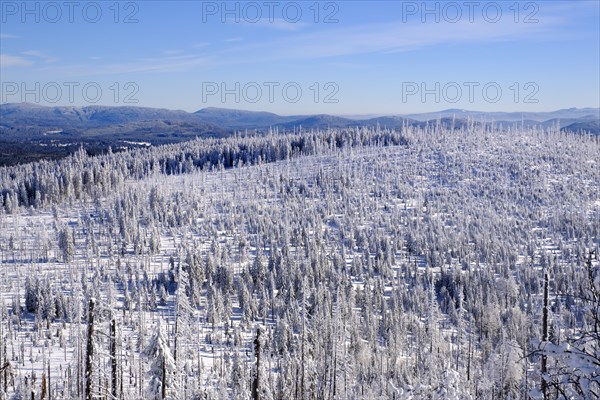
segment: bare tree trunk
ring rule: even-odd
[[[7,391],[6,386],[5,380],[6,382],[6,377],[4,355],[4,351],[3,351],[6,346],[6,343],[0,343],[0,388],[4,388],[4,393],[8,392]],[[0,322],[0,339],[4,342],[3,325],[1,319]],[[3,381],[3,375],[5,379]]]
[[[257,331],[257,335],[254,341],[256,357],[256,375],[252,385],[252,400],[260,400],[260,395],[259,391],[260,383],[260,356],[261,352],[260,335],[260,327]]]
[[[116,331],[116,321],[114,317],[111,321],[110,335],[111,335],[110,349],[111,365],[111,387],[112,391],[111,394],[114,399],[118,399],[118,375],[117,354]]]
[[[162,364],[162,382],[161,399],[165,399],[166,397],[166,362],[164,354],[160,355],[163,357]]]
[[[472,346],[472,330],[471,332],[472,326],[472,321],[470,316],[469,318],[469,334],[468,351],[467,372],[467,381],[470,381],[471,370],[471,366]]]
[[[337,398],[337,352],[334,346],[334,364],[333,368],[332,397],[333,399]]]
[[[301,400],[305,400],[305,363],[306,365],[305,358],[305,318],[304,303],[303,306],[303,313],[302,330],[302,334],[301,341],[302,339],[301,350],[301,369],[302,367],[301,374]]]
[[[92,389],[92,365],[94,350],[93,338],[94,320],[94,313],[95,299],[91,298],[89,304],[88,327],[87,347],[85,365],[86,365],[85,374],[85,396],[86,400],[93,400]]]
[[[548,274],[544,269],[544,283],[543,292],[544,298],[542,328],[542,339],[544,342],[548,340]],[[547,358],[545,354],[542,354],[541,363],[541,387],[544,400],[548,399],[547,394],[547,384],[546,380],[544,376],[547,371]]]
[[[178,322],[179,318],[176,309],[175,319],[175,323],[174,342],[174,348],[173,355],[176,366],[177,364],[177,355],[178,339],[179,333],[178,326]]]
[[[51,369],[50,362],[50,358],[48,359],[47,372],[47,377],[48,395],[48,400],[52,400],[52,394],[51,377],[51,373],[50,375]]]
[[[43,400],[46,398],[47,390],[47,383],[46,376],[45,372],[42,373],[41,390],[41,394],[40,399]]]

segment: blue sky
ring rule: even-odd
[[[50,105],[134,105],[194,111],[208,106],[270,111],[282,114],[306,114],[323,113],[343,115],[398,114],[457,108],[488,111],[548,111],[567,107],[600,107],[600,1],[416,1],[297,1],[216,2],[174,1],[21,2],[1,0],[0,5],[0,60],[1,102],[26,102]]]

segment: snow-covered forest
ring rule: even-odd
[[[550,129],[496,128],[475,124],[458,129],[434,124],[428,127],[335,129],[209,139],[89,157],[82,151],[66,159],[0,168],[0,399],[325,399],[597,399],[600,392],[600,138]]]

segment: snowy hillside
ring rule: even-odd
[[[92,157],[80,152],[68,158],[0,169],[0,399],[490,399],[555,398],[598,398],[600,391],[600,146],[598,137],[535,129],[499,131],[474,125],[454,130],[432,126],[394,130],[359,128],[201,140]]]

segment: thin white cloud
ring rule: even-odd
[[[372,54],[388,54],[413,51],[427,47],[443,45],[459,46],[472,44],[510,42],[552,42],[565,37],[572,29],[572,23],[580,15],[586,15],[589,11],[589,6],[579,4],[577,9],[566,10],[567,5],[561,3],[554,6],[544,4],[536,15],[539,23],[515,23],[512,14],[508,14],[495,24],[476,16],[474,21],[465,18],[456,23],[445,22],[437,23],[423,23],[419,20],[404,22],[400,20],[376,23],[368,23],[353,25],[333,24],[326,27],[322,25],[313,30],[272,37],[259,41],[245,41],[237,46],[222,49],[213,54],[220,63],[241,63],[299,59],[316,59],[332,57],[348,57]]]
[[[424,47],[445,44],[457,45],[465,43],[473,43],[518,40],[526,36],[530,38],[544,34],[550,26],[560,22],[546,18],[546,24],[514,24],[510,22],[493,24],[482,21],[471,23],[467,22],[452,24],[393,23],[365,24],[360,26],[342,27],[337,26],[332,29],[294,34],[262,42],[249,42],[240,37],[234,37],[223,39],[227,43],[238,44],[207,54],[178,54],[174,51],[163,52],[162,56],[125,63],[85,66],[81,65],[62,68],[62,72],[83,76],[144,72],[178,72],[200,67],[237,63],[260,62],[267,60],[298,59],[312,59],[371,54],[386,54],[409,51]],[[345,68],[362,68],[364,63],[356,64],[346,60]],[[191,47],[207,47],[209,43],[198,43]]]
[[[31,50],[27,51],[21,52],[22,55],[39,58],[40,59],[44,62],[47,63],[53,63],[57,61],[59,59],[55,58],[57,57],[49,56],[40,51],[34,50]]]
[[[184,70],[194,66],[206,65],[210,62],[206,57],[195,55],[180,55],[178,56],[171,56],[160,58],[155,58],[143,59],[135,62],[129,63],[107,65],[105,68],[107,73],[120,73],[143,72],[176,72]]]
[[[4,33],[0,33],[0,40],[9,39],[14,39],[19,38],[19,36],[11,34]]]
[[[418,21],[407,22],[397,21],[346,26],[339,24],[318,27],[319,30],[314,30],[262,37],[261,41],[253,41],[240,37],[221,38],[230,46],[212,47],[206,42],[194,43],[191,48],[203,48],[201,56],[196,50],[186,54],[178,54],[174,51],[167,51],[155,57],[120,63],[97,63],[90,65],[76,65],[56,67],[53,71],[84,76],[142,72],[178,72],[202,67],[242,63],[255,63],[280,60],[311,59],[321,59],[330,58],[334,62],[343,62],[347,68],[357,68],[366,63],[362,56],[357,62],[347,57],[414,51],[421,48],[443,45],[459,46],[470,44],[531,41],[551,41],[561,37],[568,29],[569,22],[574,19],[564,11],[561,6],[554,9],[543,8],[544,13],[538,16],[540,23],[532,24],[514,23],[512,18],[503,18],[499,23],[490,23],[480,19],[474,22],[464,21],[457,23],[422,23]],[[302,26],[298,24],[289,24],[285,21],[278,21],[273,24]],[[261,20],[258,25],[271,24],[268,20]]]
[[[349,62],[338,61],[334,62],[330,62],[326,64],[332,67],[353,70],[358,70],[370,68],[367,64],[358,62]]]
[[[148,73],[154,72],[158,73],[173,72],[179,72],[187,70],[193,67],[208,65],[212,63],[209,57],[197,55],[189,54],[188,55],[168,56],[140,59],[135,61],[123,63],[109,63],[100,65],[96,63],[92,65],[81,64],[77,65],[49,67],[44,68],[44,70],[57,74],[69,76],[102,76],[115,74]]]
[[[164,50],[163,53],[164,55],[171,56],[176,55],[180,55],[184,53],[184,51],[180,49],[171,49],[167,50]]]
[[[23,57],[6,54],[0,54],[0,66],[3,68],[13,67],[17,67],[32,66],[33,62]]]
[[[256,21],[245,20],[240,22],[241,25],[253,27],[251,26],[270,28],[282,31],[298,31],[310,25],[305,22],[300,21],[296,22],[291,22],[281,18],[262,18]]]
[[[559,24],[559,19],[545,19],[544,24],[517,24],[507,20],[496,23],[488,23],[484,21],[471,22],[429,24],[417,23],[410,24],[401,22],[380,24],[371,24],[309,33],[278,40],[268,46],[276,51],[279,57],[290,58],[317,58],[356,55],[374,53],[387,53],[413,50],[434,45],[449,44],[453,45],[473,43],[490,43],[504,41],[522,40],[525,36],[529,39],[548,32],[552,26]]]

